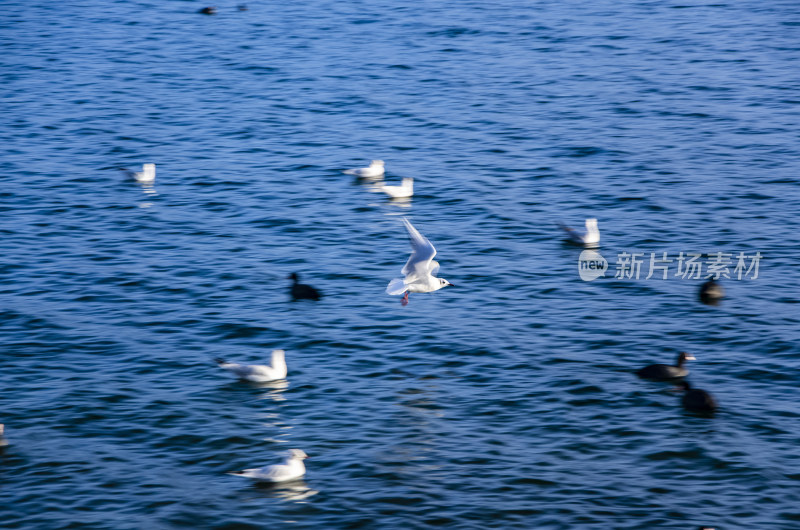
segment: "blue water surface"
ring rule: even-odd
[[[0,296],[0,419],[10,443],[0,454],[0,519],[4,528],[169,529],[365,528],[576,529],[800,528],[800,346],[798,342],[800,5],[790,0],[714,3],[695,0],[428,2],[310,0],[306,2],[219,2],[216,16],[200,15],[201,1],[68,0],[60,2],[9,0],[0,19],[0,142],[2,149]],[[412,294],[408,307],[383,292],[411,251],[399,217],[406,216],[437,247],[442,276],[456,285],[431,294]],[[721,408],[712,418],[685,413],[670,385],[641,381],[632,372],[651,362],[672,362],[680,350],[692,352],[690,383],[714,393]],[[726,300],[714,308],[696,301],[701,280],[675,276],[679,253],[731,254]],[[589,283],[578,276],[579,249],[563,244],[557,222],[580,227],[586,217],[598,218],[608,274]],[[275,488],[256,486],[225,472],[273,463],[294,446],[310,454],[304,481]],[[232,380],[212,359],[264,363],[273,347],[287,350],[288,381],[258,386]],[[414,176],[416,195],[395,203],[341,171],[373,160],[385,159],[387,183]],[[325,293],[321,302],[289,301],[287,276],[292,271]],[[642,276],[614,278],[620,253],[642,253]],[[141,187],[118,170],[158,164],[154,188]],[[672,258],[668,278],[645,278],[651,252]],[[733,270],[738,254],[762,256],[758,269],[738,280]]]

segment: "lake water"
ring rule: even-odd
[[[800,528],[800,347],[798,343],[800,6],[794,1],[475,2],[249,2],[247,12],[221,1],[214,17],[196,13],[205,3],[182,1],[13,1],[3,2],[0,134],[2,150],[0,417],[10,444],[0,455],[0,519],[4,528],[57,529],[467,528],[584,529]],[[442,276],[456,285],[431,294],[412,294],[406,308],[383,290],[398,274],[410,251],[400,216],[407,216],[437,247]],[[669,385],[638,380],[632,371],[652,362],[671,363],[680,351],[692,352],[690,383],[715,394],[721,409],[711,418],[686,413]],[[724,303],[712,308],[696,301],[700,280],[676,276],[680,253],[731,254]],[[580,249],[563,244],[556,222],[580,226],[587,217],[598,218],[607,275],[587,283],[577,274]],[[285,450],[297,447],[310,454],[305,481],[277,488],[258,487],[225,472],[278,462]],[[265,362],[274,347],[287,350],[288,382],[260,386],[234,381],[212,359]],[[398,204],[341,171],[385,159],[387,183],[414,176],[416,196]],[[289,302],[287,276],[292,271],[325,293],[321,302]],[[143,188],[113,168],[148,163],[158,164],[154,189]],[[642,276],[614,278],[623,253],[643,255]],[[646,277],[651,253],[668,253],[668,278]],[[737,255],[761,255],[758,272],[736,278]]]

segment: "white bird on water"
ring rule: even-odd
[[[252,382],[260,383],[284,379],[287,374],[287,366],[285,360],[285,354],[284,350],[272,350],[271,365],[249,365],[229,363],[222,359],[215,360],[220,367],[229,371],[241,379]]]
[[[589,247],[595,247],[599,246],[600,234],[597,224],[597,219],[592,218],[585,221],[586,233],[580,233],[575,230],[560,223],[559,226],[567,233],[569,241],[575,244],[582,245]]]
[[[305,452],[299,449],[290,449],[287,457],[284,463],[266,466],[261,468],[246,469],[241,471],[231,472],[228,474],[249,478],[259,482],[267,482],[272,483],[285,482],[298,479],[304,476],[306,470],[303,460],[308,458]]]
[[[362,178],[376,178],[384,176],[384,160],[372,160],[369,167],[345,170],[344,173],[356,176]]]
[[[402,179],[401,185],[397,186],[383,185],[380,190],[393,198],[405,198],[413,196],[413,178],[407,177]]]
[[[156,175],[156,167],[154,163],[144,163],[142,172],[131,172],[132,177],[141,184],[146,185],[153,185]]]
[[[0,423],[0,447],[3,447],[9,445],[9,444],[8,440],[4,437],[4,425]]]
[[[424,293],[435,291],[447,286],[454,285],[442,278],[434,277],[439,269],[439,263],[433,260],[436,250],[427,238],[425,238],[404,216],[403,221],[408,232],[412,248],[412,252],[401,272],[405,277],[394,279],[387,286],[386,292],[391,295],[405,294],[401,302],[404,306],[408,304],[409,292]]]

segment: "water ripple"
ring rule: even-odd
[[[0,137],[5,144],[0,292],[3,296],[2,415],[10,445],[0,450],[5,499],[0,515],[7,528],[290,528],[692,528],[787,528],[797,524],[798,445],[796,244],[798,202],[795,76],[797,8],[790,3],[573,5],[568,3],[433,3],[422,9],[384,2],[368,6],[315,1],[274,10],[253,3],[246,12],[220,6],[218,16],[203,17],[190,4],[87,3],[64,14],[41,2],[8,4],[0,41],[6,52],[0,70],[6,94]],[[575,267],[579,250],[560,243],[556,223],[580,224],[587,216],[600,218],[602,253],[612,265],[620,252],[761,252],[764,256],[758,280],[724,281],[728,296],[717,308],[696,303],[699,281],[602,279],[582,283]],[[442,274],[458,286],[430,295],[412,295],[408,308],[382,292],[408,256],[400,215],[408,216],[437,246]],[[670,385],[640,381],[633,372],[645,364],[670,361],[682,350],[694,352],[691,382],[714,393],[722,407],[713,419],[684,412]],[[225,472],[270,463],[291,446],[310,453],[305,481],[275,488],[254,487]],[[286,349],[290,381],[257,385],[234,381],[212,361],[216,357],[261,363],[275,347]],[[413,175],[417,196],[405,203],[390,202],[340,171],[375,158],[387,160],[387,182]],[[326,294],[319,303],[289,301],[287,275],[295,271]],[[157,194],[126,181],[116,169],[158,163]]]

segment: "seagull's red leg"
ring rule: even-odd
[[[407,290],[404,296],[401,300],[401,305],[406,306],[409,302],[409,293]]]

